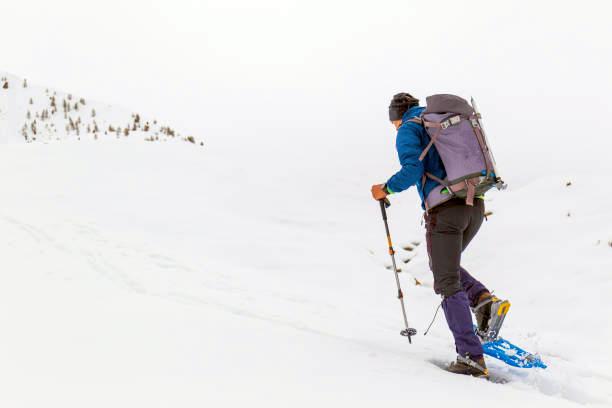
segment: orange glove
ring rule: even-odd
[[[385,188],[384,189],[385,185],[383,184],[376,184],[372,186],[371,190],[373,198],[378,201],[382,200],[386,198],[388,194]]]

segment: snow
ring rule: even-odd
[[[250,168],[249,181],[227,158],[229,151],[193,148],[190,144],[151,144],[135,141],[113,140],[36,144],[14,144],[3,147],[0,158],[3,190],[0,301],[2,381],[6,388],[1,401],[11,406],[36,406],[44,402],[53,406],[199,406],[348,404],[362,406],[386,403],[457,404],[455,396],[472,393],[504,407],[522,403],[570,406],[575,403],[610,404],[610,326],[593,327],[609,308],[610,279],[609,216],[604,199],[596,206],[590,202],[607,194],[586,177],[577,177],[569,188],[556,176],[502,194],[493,194],[489,206],[494,212],[465,259],[470,270],[514,303],[503,334],[531,351],[540,353],[550,367],[545,371],[520,371],[489,360],[493,376],[510,381],[503,385],[449,375],[435,366],[453,358],[451,338],[440,317],[427,337],[417,336],[411,346],[399,334],[401,319],[385,249],[384,235],[376,203],[367,201],[343,202],[343,208],[307,197],[282,198],[277,205],[264,197],[273,190],[264,180],[270,169]],[[423,332],[439,299],[433,294],[423,246],[399,251],[399,258],[414,257],[402,267],[425,283],[417,288],[402,271],[410,323]],[[402,229],[400,196],[388,212],[396,244],[422,239],[416,210]],[[308,186],[308,175],[296,170],[278,175],[273,185],[298,176]],[[240,196],[222,187],[242,183]],[[548,209],[538,216],[526,200]],[[246,163],[240,153],[235,162]]]
[[[122,108],[94,101],[76,95],[38,86],[33,86],[24,79],[10,74],[2,74],[0,84],[3,88],[0,94],[0,143],[8,143],[23,140],[28,142],[39,141],[49,142],[68,139],[73,140],[106,138],[120,138],[143,139],[149,141],[162,142],[178,139],[187,140],[187,136],[183,136],[167,125],[160,123],[157,119],[143,117],[138,113],[132,113]],[[192,136],[192,143],[196,144],[196,138]]]
[[[0,213],[0,378],[2,407],[40,407],[364,406],[407,405],[426,406],[492,404],[499,406],[611,406],[612,328],[606,319],[612,305],[612,231],[611,194],[600,176],[610,174],[609,143],[605,137],[589,139],[590,155],[577,155],[562,124],[553,124],[548,132],[500,120],[503,113],[490,99],[478,100],[498,160],[509,186],[508,192],[487,194],[487,209],[493,212],[464,256],[465,268],[513,304],[501,335],[544,358],[547,370],[521,370],[487,359],[494,382],[458,377],[438,368],[454,358],[452,340],[441,313],[426,338],[422,336],[440,300],[433,292],[415,191],[395,196],[388,211],[410,323],[420,331],[410,346],[401,335],[402,321],[378,204],[369,197],[369,186],[397,169],[391,135],[355,135],[332,126],[314,131],[304,122],[292,126],[294,137],[231,129],[234,138],[202,137],[205,147],[167,138],[167,143],[145,143],[146,135],[82,137],[67,133],[61,116],[53,130],[29,144],[20,133],[31,96],[38,112],[46,106],[46,87],[0,88],[0,183],[3,192]],[[133,119],[129,110],[87,100],[87,111],[95,105],[101,124],[126,123]],[[525,140],[535,140],[532,150],[522,148]],[[543,156],[544,146],[554,146]]]

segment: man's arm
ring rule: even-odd
[[[398,193],[405,190],[414,185],[421,178],[424,173],[423,163],[418,159],[422,151],[419,134],[420,130],[419,124],[413,123],[407,123],[400,127],[397,134],[396,145],[400,163],[402,168],[386,182],[386,187],[389,193]]]

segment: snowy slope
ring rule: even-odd
[[[74,140],[119,138],[143,139],[149,141],[187,140],[193,143],[204,144],[193,136],[183,136],[171,127],[163,124],[154,118],[143,117],[138,113],[133,113],[121,108],[88,100],[80,96],[30,84],[27,79],[6,73],[0,72],[0,143],[23,141],[28,142],[47,142],[67,139]]]
[[[299,155],[294,154],[295,142],[287,139],[239,140],[224,140],[200,150],[187,143],[143,143],[132,138],[77,138],[57,127],[61,143],[21,143],[17,127],[3,127],[3,138],[11,142],[0,149],[0,180],[4,194],[0,210],[0,363],[1,404],[13,407],[86,407],[381,406],[401,404],[424,406],[491,404],[498,406],[610,406],[612,402],[612,330],[605,317],[611,306],[612,276],[610,191],[601,187],[593,173],[612,170],[607,162],[594,169],[575,163],[536,177],[508,161],[505,167],[511,187],[507,193],[491,193],[486,204],[493,213],[465,257],[465,267],[514,304],[502,334],[542,356],[550,367],[544,371],[515,370],[489,359],[491,372],[502,384],[450,375],[437,367],[454,358],[451,336],[440,315],[428,336],[421,336],[440,300],[433,294],[414,191],[395,197],[388,215],[398,250],[410,322],[421,332],[410,346],[398,333],[402,326],[378,205],[369,198],[368,186],[388,164],[391,152],[365,170],[361,154],[344,155],[342,163],[334,160],[347,144],[330,142],[322,153],[316,140],[301,140]],[[261,146],[275,146],[271,154],[261,152]],[[357,152],[367,152],[369,146],[351,146]],[[380,144],[392,149],[390,140],[380,139]],[[413,286],[412,275],[424,283]]]

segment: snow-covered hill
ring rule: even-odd
[[[389,152],[365,168],[363,156],[371,147],[331,139],[323,152],[317,140],[303,138],[298,155],[291,138],[247,139],[224,139],[203,150],[188,143],[147,143],[100,133],[97,140],[83,128],[94,123],[89,111],[95,107],[100,128],[129,122],[133,116],[87,102],[67,116],[75,121],[81,113],[81,139],[62,124],[61,102],[68,96],[57,93],[60,109],[36,140],[62,139],[61,143],[24,143],[19,130],[31,96],[34,100],[34,118],[48,101],[44,88],[10,88],[2,91],[4,119],[3,141],[15,141],[0,148],[0,230],[0,405],[8,407],[303,407],[454,406],[610,406],[612,402],[612,328],[606,317],[612,305],[611,194],[594,174],[611,168],[606,162],[593,167],[570,162],[561,170],[535,175],[513,161],[504,163],[510,185],[508,192],[488,194],[487,205],[492,214],[463,260],[467,268],[513,305],[502,334],[542,356],[549,369],[524,371],[488,360],[493,377],[504,384],[451,375],[437,366],[454,358],[451,336],[441,315],[426,337],[421,336],[439,302],[433,291],[414,192],[394,196],[389,218],[402,269],[401,277],[410,321],[420,332],[411,345],[397,333],[403,326],[378,206],[369,196],[369,186],[390,164],[392,139],[379,139]],[[424,283],[415,287],[412,277]]]
[[[80,96],[30,84],[27,79],[6,73],[0,72],[0,143],[23,141],[28,142],[45,142],[63,140],[94,140],[114,138],[119,139],[127,138],[150,141],[182,140],[203,145],[201,140],[191,135],[183,135],[172,127],[152,118],[117,107],[89,100]]]

